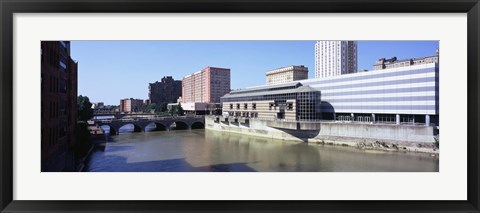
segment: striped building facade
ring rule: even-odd
[[[279,104],[290,103],[294,104],[294,114],[287,116],[291,118],[296,117],[296,120],[310,120],[314,119],[382,123],[439,125],[439,63],[426,63],[415,65],[363,72],[315,79],[297,81],[283,84],[255,87],[233,91],[222,97],[223,111],[235,116],[250,117],[272,117],[276,114],[278,118],[287,118],[277,112],[272,106]],[[300,98],[302,88],[306,88],[309,95],[315,94],[315,97]],[[248,107],[252,105],[255,100],[257,109],[252,111]],[[256,116],[243,115],[247,111]],[[313,107],[317,102],[321,102],[319,107]],[[306,119],[301,114],[309,115]],[[311,89],[318,92],[313,94]],[[305,105],[301,103],[307,101]],[[243,108],[246,104],[247,108]]]
[[[303,85],[307,85],[321,91],[322,97],[322,101],[321,110],[323,119],[349,120],[362,121],[371,121],[405,123],[431,123],[438,124],[439,105],[439,70],[438,63],[423,64],[365,72],[320,79],[315,79],[300,81]]]

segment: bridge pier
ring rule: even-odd
[[[110,126],[109,134],[112,135],[118,135],[119,134],[119,130],[115,128]]]

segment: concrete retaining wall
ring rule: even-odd
[[[345,123],[326,123],[314,124],[321,128],[318,130],[293,130],[289,128],[278,128],[279,125],[272,125],[271,121],[266,121],[250,119],[248,123],[243,123],[215,122],[213,117],[205,117],[206,129],[217,130],[234,133],[285,140],[301,141],[315,143],[328,143],[355,146],[379,146],[379,144],[387,148],[403,146],[405,150],[414,148],[414,151],[418,151],[417,148],[430,148],[435,150],[434,127],[428,126],[373,124]]]
[[[320,132],[316,138],[331,137],[333,136],[338,137],[345,137],[354,138],[371,139],[393,141],[397,141],[427,143],[431,143],[435,142],[434,137],[434,127],[430,126],[417,126],[397,125],[365,124],[343,123],[322,123],[320,126]]]

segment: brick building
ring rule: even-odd
[[[220,97],[230,92],[230,69],[226,68],[208,67],[203,69],[190,75],[185,76],[182,80],[182,103],[220,103]]]
[[[160,82],[150,83],[149,86],[149,92],[148,96],[150,101],[148,102],[151,103],[159,104],[164,103],[175,103],[177,100],[182,94],[182,81],[173,79],[172,76],[166,76],[162,78]]]
[[[70,56],[70,41],[42,41],[41,44],[41,160],[42,158],[41,168],[42,172],[53,171],[74,171],[74,157],[72,149],[75,143],[75,131],[77,120],[77,81],[78,63],[73,60]]]
[[[120,102],[120,112],[130,113],[133,112],[140,112],[144,103],[145,102],[141,99],[125,98],[127,99],[121,99]]]

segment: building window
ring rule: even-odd
[[[67,48],[65,41],[60,41],[60,43],[63,48]]]
[[[256,107],[256,103],[252,103],[252,109],[254,109],[255,111]]]
[[[248,104],[245,103],[244,105],[244,109],[248,109]]]
[[[67,60],[65,56],[61,55],[60,54],[59,67],[60,65],[60,70],[64,72],[66,72],[67,65],[65,64],[67,64]]]
[[[287,102],[287,110],[293,110],[293,103],[289,102],[288,104]]]
[[[235,108],[240,109],[240,104],[237,104],[237,107]]]

